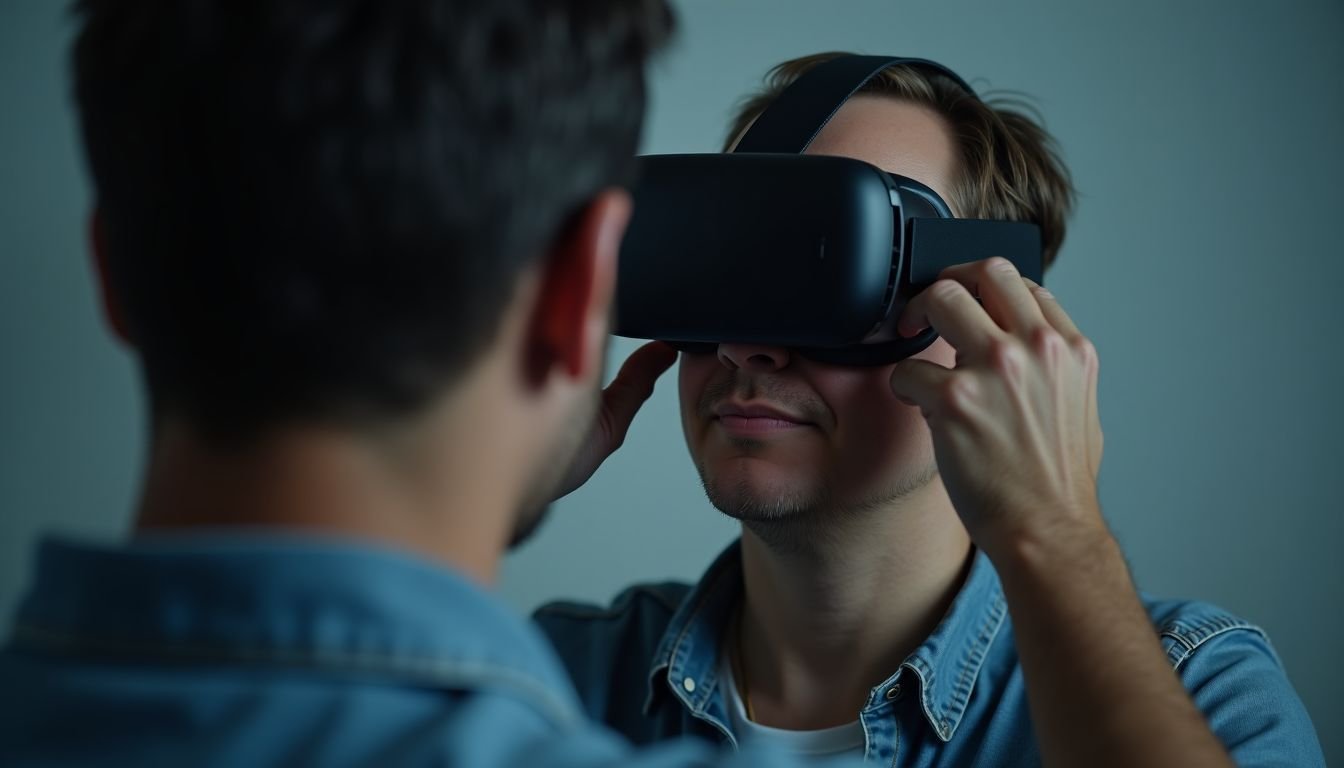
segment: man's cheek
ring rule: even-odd
[[[678,365],[679,394],[683,413],[689,416],[695,415],[699,408],[705,389],[716,370],[720,367],[715,356],[702,354],[682,352]]]
[[[698,455],[705,426],[702,422],[699,405],[713,368],[699,358],[708,356],[682,353],[678,365],[678,386],[683,430],[686,441],[693,457]]]

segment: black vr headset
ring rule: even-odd
[[[711,352],[722,342],[784,346],[812,360],[843,365],[883,365],[917,354],[938,338],[931,328],[910,339],[899,336],[894,327],[905,304],[949,266],[999,256],[1012,261],[1024,276],[1042,282],[1042,253],[1038,227],[1026,222],[956,219],[945,201],[923,184],[854,159],[801,154],[843,103],[876,75],[891,65],[910,65],[948,76],[974,97],[974,91],[949,69],[928,60],[875,56],[844,56],[815,66],[787,88],[757,119],[731,153],[641,156],[633,216],[620,252],[614,333],[626,337],[662,340],[683,351]]]

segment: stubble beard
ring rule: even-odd
[[[903,500],[940,479],[936,464],[931,458],[918,467],[905,471],[884,489],[856,502],[842,501],[831,483],[824,480],[811,489],[773,489],[762,492],[746,477],[724,482],[711,478],[703,461],[696,460],[702,486],[711,504],[722,513],[739,521],[771,549],[781,555],[814,555],[841,540],[839,533],[875,515],[885,514]],[[751,453],[754,447],[742,444],[757,441],[735,441],[739,450]]]

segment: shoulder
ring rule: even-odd
[[[607,651],[620,650],[624,652],[642,651],[652,654],[682,602],[692,589],[690,585],[674,582],[633,585],[620,593],[606,606],[566,601],[545,604],[534,613],[533,619],[554,645],[573,674],[577,660]]]
[[[558,601],[545,604],[533,613],[533,619],[545,629],[549,627],[563,628],[597,626],[618,624],[636,619],[662,619],[664,625],[669,621],[691,589],[690,585],[678,581],[633,585],[622,591],[607,606],[569,601]]]
[[[1265,630],[1217,606],[1200,601],[1164,600],[1142,597],[1167,657],[1192,699],[1239,766],[1292,764],[1302,766],[1325,765],[1313,724]]]
[[[690,585],[673,582],[635,585],[624,590],[607,606],[572,602],[555,602],[543,606],[534,613],[534,621],[551,642],[591,717],[608,721],[619,712],[641,712],[653,663],[673,617],[692,589]]]
[[[1264,630],[1220,607],[1206,602],[1191,600],[1162,599],[1142,594],[1142,601],[1158,634],[1162,647],[1173,667],[1178,670],[1207,643],[1242,646],[1266,655],[1278,666],[1279,661],[1270,646]]]

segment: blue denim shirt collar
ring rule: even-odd
[[[649,675],[649,688],[644,707],[645,714],[651,711],[660,688],[659,680],[663,678],[672,692],[695,714],[702,717],[712,702],[717,685],[719,649],[724,632],[742,594],[742,567],[739,541],[735,541],[715,559],[704,576],[681,604],[673,616],[654,656]]]
[[[359,677],[455,687],[496,686],[518,690],[554,723],[580,723],[582,713],[572,686],[550,647],[534,628],[465,576],[405,554],[332,539],[212,533],[146,536],[112,548],[49,539],[40,544],[34,588],[18,611],[13,628],[13,647],[123,661],[174,658],[182,661],[334,669]]]
[[[984,553],[976,552],[964,585],[935,631],[885,680],[873,687],[863,710],[873,710],[885,704],[885,693],[908,670],[917,677],[922,713],[935,734],[944,742],[953,739],[988,651],[1004,622],[1008,609],[998,578]],[[717,705],[717,662],[722,636],[742,594],[742,570],[740,542],[735,542],[716,559],[673,616],[651,663],[644,712],[649,714],[660,691],[668,691],[700,718]]]

